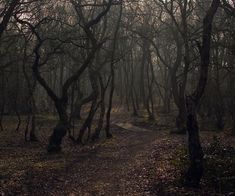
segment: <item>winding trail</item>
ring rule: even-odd
[[[148,129],[142,128],[135,126],[132,124],[128,122],[123,122],[125,123],[116,123],[115,125],[119,127],[128,131],[141,132],[152,132],[152,131]]]
[[[58,196],[67,195],[95,196],[100,195],[110,196],[123,195],[156,195],[150,190],[149,177],[148,173],[155,167],[155,158],[157,159],[160,173],[165,165],[165,159],[175,147],[180,140],[170,138],[168,131],[156,130],[153,131],[135,126],[127,121],[121,122],[116,122],[112,126],[113,139],[107,140],[103,140],[80,147],[69,144],[69,141],[65,141],[63,154],[59,155],[48,155],[44,153],[36,154],[36,151],[31,151],[34,155],[34,159],[27,160],[23,159],[26,164],[19,173],[18,180],[14,177],[5,185],[10,192],[5,191],[11,195],[16,195],[23,192],[23,195],[54,195]],[[26,157],[32,157],[32,155],[25,154]],[[153,158],[152,164],[148,161]],[[159,151],[156,153],[155,149]],[[163,152],[167,154],[160,154]]]
[[[4,143],[0,147],[0,195],[6,195],[63,196],[67,195],[72,196],[119,196],[132,196],[165,195],[214,195],[205,185],[202,192],[194,192],[194,190],[187,190],[177,184],[177,180],[181,175],[181,170],[173,164],[176,160],[176,156],[185,149],[187,136],[168,134],[172,128],[170,120],[166,122],[159,120],[162,124],[149,126],[143,123],[141,118],[139,122],[124,117],[122,118],[116,118],[112,123],[111,131],[114,137],[111,139],[101,139],[94,143],[90,143],[84,146],[78,146],[73,144],[70,140],[66,139],[63,144],[63,154],[48,155],[45,151],[45,147],[38,143],[26,143],[21,141],[18,131],[12,138],[12,132],[9,136],[8,142]],[[209,140],[212,141],[214,133],[203,132],[201,135],[203,144],[207,144]],[[231,138],[225,137],[223,140],[227,142],[232,142]],[[1,134],[7,135],[5,132]]]
[[[59,195],[61,191],[66,194],[83,195],[139,195],[136,188],[132,185],[135,183],[131,177],[133,174],[135,168],[141,167],[151,152],[153,147],[153,143],[156,138],[156,132],[145,130],[141,131],[140,128],[127,124],[118,124],[113,127],[114,138],[91,150],[77,157],[78,159],[77,164],[72,167],[69,167],[65,176],[67,183],[67,191],[60,190],[55,189],[53,191],[55,195]],[[63,183],[59,186],[64,187]]]

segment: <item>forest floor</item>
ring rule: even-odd
[[[118,114],[113,118],[111,131],[113,134],[113,138],[108,140],[102,139],[94,143],[90,143],[82,146],[77,146],[67,139],[63,142],[63,153],[50,155],[46,154],[45,147],[48,135],[44,134],[45,130],[50,130],[54,123],[45,123],[39,135],[40,142],[34,143],[24,142],[23,135],[23,131],[16,132],[13,128],[14,123],[10,120],[7,124],[8,130],[0,133],[0,195],[57,195],[79,195],[83,196],[94,195],[105,195],[109,196],[122,195],[231,195],[235,195],[234,186],[233,174],[226,174],[230,181],[231,185],[224,190],[222,184],[222,178],[216,181],[216,185],[211,184],[211,176],[203,178],[202,183],[199,189],[189,189],[181,187],[180,178],[182,175],[182,168],[185,164],[186,155],[185,151],[186,145],[186,136],[182,135],[177,135],[168,133],[174,129],[174,123],[170,117],[164,116],[155,123],[148,123],[141,118],[132,118]],[[233,148],[235,143],[235,138],[223,132],[211,132],[203,131],[201,135],[203,146],[207,149],[220,141],[221,149]],[[229,153],[229,160],[233,161],[229,166],[225,166],[227,170],[231,170],[231,164],[235,164],[234,158],[234,154]],[[8,128],[12,126],[12,130]]]

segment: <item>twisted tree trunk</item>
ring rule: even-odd
[[[208,69],[210,61],[210,45],[211,41],[212,25],[213,19],[220,4],[220,0],[213,0],[211,5],[206,14],[203,21],[203,30],[202,45],[200,48],[200,54],[201,58],[200,71],[199,81],[197,87],[195,91],[192,95],[186,97],[187,117],[188,144],[189,151],[190,165],[186,174],[185,179],[185,185],[193,187],[197,187],[199,184],[203,174],[204,169],[203,162],[203,153],[200,141],[199,133],[199,129],[197,119],[197,109],[206,86],[208,77]]]

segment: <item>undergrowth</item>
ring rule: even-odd
[[[204,176],[202,180],[202,184],[208,188],[213,190],[221,194],[227,194],[231,195],[235,194],[235,148],[227,144],[222,143],[220,137],[214,136],[212,142],[207,144],[204,148],[205,171]],[[182,176],[186,171],[189,164],[188,152],[186,148],[182,148],[176,152],[175,157],[172,161],[173,165],[182,172]]]

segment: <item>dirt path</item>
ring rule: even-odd
[[[202,185],[202,192],[198,192],[194,190],[186,190],[177,182],[181,174],[181,170],[174,164],[179,164],[180,161],[176,162],[177,157],[186,155],[182,154],[186,147],[186,136],[169,134],[174,127],[174,122],[171,116],[159,116],[156,122],[146,122],[146,118],[135,118],[131,117],[126,114],[121,113],[113,116],[111,131],[114,137],[109,140],[105,139],[101,139],[95,143],[91,143],[84,146],[80,146],[74,145],[70,140],[65,139],[63,145],[63,153],[56,155],[48,155],[45,150],[54,122],[46,123],[38,134],[40,141],[39,143],[28,143],[23,141],[24,136],[23,131],[15,132],[13,128],[0,133],[0,195],[53,195],[57,196],[64,195],[94,196],[99,195],[111,196],[122,195],[124,196],[129,195],[133,196],[140,195],[217,195],[207,189],[207,185],[203,180]],[[206,146],[214,139],[215,132],[201,132],[202,145]],[[233,139],[222,133],[217,133],[219,139],[225,143],[231,145],[235,143]]]
[[[119,127],[128,131],[141,132],[154,132],[148,129],[138,127],[133,125],[132,123],[126,122],[123,123],[123,122],[119,123],[114,124]]]
[[[22,156],[17,157],[18,152],[11,152],[13,160],[9,161],[9,165],[5,165],[5,169],[12,170],[8,180],[3,181],[3,187],[0,186],[0,192],[5,193],[15,195],[19,194],[32,195],[119,195],[142,195],[138,192],[138,183],[137,179],[132,179],[133,173],[135,173],[136,168],[140,168],[145,162],[147,158],[151,153],[153,147],[153,143],[156,139],[158,133],[153,131],[139,130],[141,129],[119,124],[118,126],[113,126],[111,131],[115,134],[113,139],[100,141],[96,143],[81,147],[75,146],[64,147],[64,153],[60,155],[48,155],[33,147],[30,151],[21,152]],[[13,166],[12,164],[15,161],[19,162]],[[30,147],[28,147],[20,150],[26,150]]]
[[[60,183],[59,182],[59,187],[66,187],[66,190],[54,188],[52,188],[51,192],[56,195],[72,194],[77,195],[132,195],[134,194],[139,195],[133,190],[129,190],[132,188],[134,183],[130,177],[135,168],[139,168],[145,161],[150,153],[153,146],[153,143],[156,137],[156,132],[148,131],[150,132],[140,132],[133,129],[125,130],[119,127],[112,128],[117,132],[112,140],[106,142],[101,145],[89,150],[88,153],[86,150],[81,154],[71,163],[66,166],[66,171],[64,174],[65,181]]]
[[[64,176],[65,181],[63,181],[50,189],[52,195],[108,195],[106,196],[127,195],[163,195],[168,194],[161,189],[165,184],[164,180],[169,179],[173,180],[181,174],[174,171],[175,168],[171,166],[170,162],[175,151],[185,144],[185,136],[169,135],[168,130],[162,131],[157,130],[153,131],[135,126],[130,123],[124,122],[126,123],[116,123],[112,130],[115,136],[112,140],[108,141],[107,140],[102,144],[97,146],[92,149],[84,150],[77,158],[73,158],[73,163],[67,164]]]
[[[177,180],[181,175],[179,168],[173,165],[177,153],[181,153],[186,143],[186,136],[169,134],[170,128],[165,125],[157,125],[155,129],[141,128],[125,121],[116,122],[112,127],[113,138],[109,140],[102,139],[95,143],[91,143],[84,146],[78,146],[71,143],[68,139],[64,142],[62,154],[48,155],[45,151],[45,147],[40,143],[23,143],[21,137],[15,133],[15,138],[10,134],[12,141],[5,137],[6,143],[2,142],[0,148],[0,195],[36,195],[34,196],[49,195],[59,196],[65,195],[94,196],[99,195],[112,196],[121,195],[125,196],[154,195],[216,195],[213,193],[207,192],[206,185],[203,185],[203,192],[195,192],[195,190],[187,190],[178,184]],[[215,135],[206,132],[202,134],[202,142],[206,144]],[[1,133],[6,136],[6,133]]]

